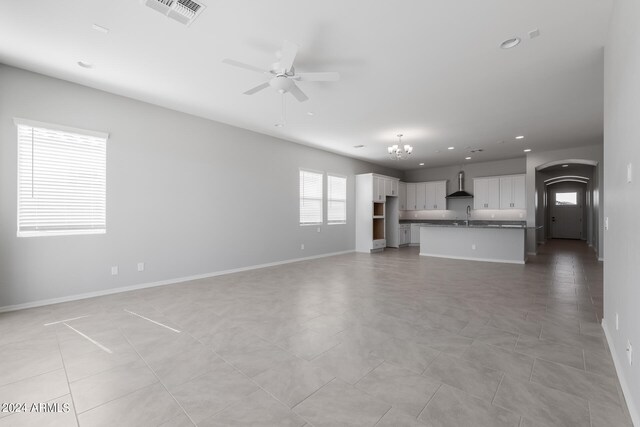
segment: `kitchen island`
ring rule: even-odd
[[[458,222],[422,223],[420,233],[420,255],[424,256],[481,261],[521,264],[526,263],[525,233],[527,228],[524,224],[500,224],[496,223],[472,222],[468,224],[464,221]]]

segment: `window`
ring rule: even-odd
[[[346,223],[346,178],[337,176],[328,175],[328,195],[327,218],[328,224],[342,224]]]
[[[20,119],[15,119],[18,136],[18,230],[16,234],[20,237],[54,235],[87,234],[106,233],[106,141],[109,134],[75,129]]]
[[[322,224],[323,220],[323,174],[304,170],[300,170],[300,225]]]
[[[568,192],[564,193],[556,193],[556,198],[555,202],[556,206],[573,206],[577,205],[577,192]]]

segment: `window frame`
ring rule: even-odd
[[[299,226],[315,226],[324,225],[325,218],[324,211],[325,189],[325,175],[324,171],[320,171],[307,168],[299,168],[298,171],[298,220]],[[301,190],[301,173],[309,173],[316,174],[321,176],[321,184],[320,209],[320,222],[307,222],[303,223],[301,216],[301,203],[303,199],[300,194]],[[317,200],[316,198],[304,197],[304,199]]]
[[[326,196],[327,204],[327,225],[343,225],[347,224],[348,208],[347,210],[348,196],[348,177],[337,173],[332,173],[326,172],[327,182],[327,198]],[[329,194],[330,190],[329,179],[331,177],[344,179],[345,193],[344,191],[345,197],[344,199],[331,199]],[[344,201],[344,220],[339,222],[335,222],[330,221],[329,216],[329,203],[332,201]]]
[[[15,132],[16,138],[16,185],[17,189],[16,198],[16,237],[21,238],[82,235],[91,235],[106,234],[107,228],[106,208],[107,188],[107,153],[109,133],[72,127],[68,126],[14,117]],[[27,127],[43,129],[48,131],[61,132],[87,137],[103,139],[104,149],[104,228],[78,228],[39,230],[20,230],[21,218],[21,208],[22,204],[21,191],[21,150],[20,127]]]

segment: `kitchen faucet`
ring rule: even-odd
[[[469,225],[471,213],[471,206],[469,205],[467,205],[466,212],[466,226],[468,227]]]

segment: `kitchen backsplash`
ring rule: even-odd
[[[451,220],[456,219],[466,219],[466,207],[471,205],[471,219],[476,220],[526,220],[526,210],[513,209],[505,210],[473,210],[473,198],[468,199],[448,199],[447,204],[448,210],[403,211],[400,211],[399,219],[403,220],[420,219],[447,219]]]

